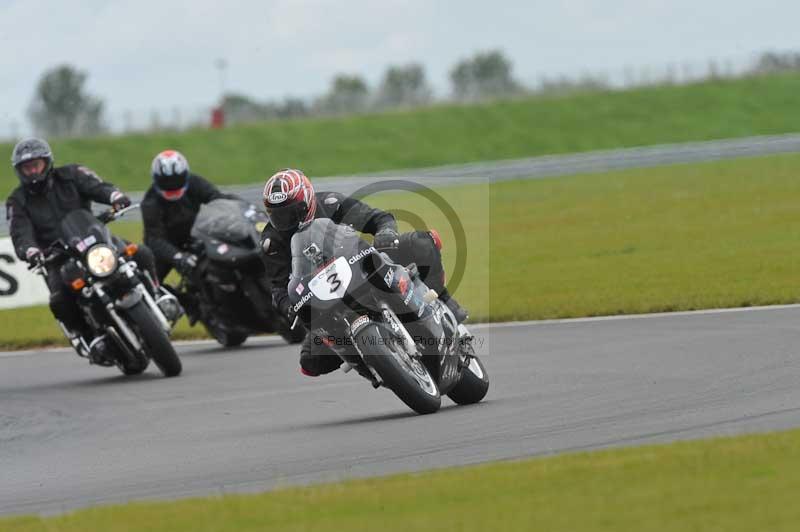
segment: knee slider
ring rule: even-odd
[[[332,352],[328,351],[325,355],[320,353],[314,354],[305,351],[301,353],[300,362],[301,368],[306,375],[312,376],[316,376],[332,372],[341,366],[342,360]]]

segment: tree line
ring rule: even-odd
[[[434,94],[421,63],[388,66],[379,85],[372,89],[361,75],[339,74],[334,77],[327,92],[320,96],[307,100],[289,97],[281,101],[261,101],[243,94],[229,93],[224,95],[220,103],[228,123],[300,117],[357,113],[366,111],[426,105],[432,102]],[[88,73],[73,66],[64,64],[46,71],[38,81],[33,99],[28,109],[28,116],[37,132],[49,136],[73,136],[102,134],[106,131],[103,118],[104,100],[86,90]],[[512,62],[500,51],[487,51],[459,61],[450,72],[453,99],[467,101],[495,97],[504,97],[522,92],[522,86],[514,79]]]
[[[388,66],[377,86],[371,88],[361,74],[338,74],[333,78],[327,91],[322,95],[308,99],[289,97],[282,100],[259,100],[244,94],[226,93],[218,104],[223,111],[227,123],[249,122],[300,117],[348,114],[380,110],[423,106],[434,102],[434,92],[428,81],[424,67],[418,63]],[[107,131],[104,119],[105,101],[86,90],[87,73],[71,65],[60,65],[45,72],[38,82],[27,114],[39,134],[58,137],[102,134]],[[600,77],[584,76],[577,78],[544,79],[538,88],[524,87],[514,76],[512,63],[500,49],[477,53],[456,63],[449,72],[450,88],[449,100],[467,102],[535,93],[542,94],[606,90],[610,88],[608,81]],[[800,71],[800,52],[765,52],[744,75],[770,74],[788,71]]]

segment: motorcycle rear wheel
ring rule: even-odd
[[[469,366],[462,369],[461,377],[457,385],[446,395],[457,404],[464,405],[478,403],[484,398],[488,391],[489,385],[489,377],[483,364],[478,357],[471,356],[469,362]]]

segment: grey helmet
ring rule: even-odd
[[[37,138],[26,138],[17,143],[13,150],[11,159],[12,165],[17,176],[24,187],[34,192],[40,192],[46,184],[53,167],[53,156],[52,151],[49,145],[45,140]],[[26,175],[22,172],[20,167],[22,163],[35,159],[43,159],[46,164],[45,168],[42,173]]]

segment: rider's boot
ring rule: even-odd
[[[444,302],[453,313],[458,324],[462,323],[468,319],[469,315],[468,311],[462,307],[460,305],[452,295],[445,288],[439,295],[439,299]]]
[[[194,326],[197,321],[201,320],[203,314],[201,310],[199,298],[194,294],[187,292],[175,292],[181,307],[186,316],[190,326]]]

